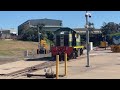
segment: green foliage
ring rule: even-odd
[[[24,30],[22,31],[22,35],[21,40],[28,41],[34,41],[38,42],[38,28],[29,28],[28,30]],[[40,38],[40,39],[48,41],[47,42],[47,44],[52,45],[54,45],[53,41],[54,39],[54,33],[51,31],[46,31],[41,27],[39,27],[39,33],[41,33]]]
[[[120,25],[116,23],[112,22],[105,23],[104,21],[102,28],[101,26],[101,31],[103,35],[112,34],[119,32],[119,29]]]
[[[102,41],[102,39],[103,39],[101,34],[91,34],[89,38],[89,41],[94,43],[92,44],[95,46],[99,46],[100,45],[100,41]],[[81,36],[81,41],[82,45],[85,45],[86,43],[86,34],[82,35]]]
[[[54,39],[54,35],[52,31],[47,31],[45,32],[46,36],[44,36],[44,40],[46,40],[47,44],[50,45],[54,45],[53,41]]]
[[[105,36],[106,37],[106,41],[109,42],[107,43],[111,45],[112,43],[112,36],[115,35],[120,35],[119,31],[120,33],[120,29],[118,28],[120,28],[120,24],[114,23],[115,22],[110,22],[106,23],[104,22],[102,27],[101,28],[102,35],[105,40]]]
[[[27,30],[24,30],[22,31],[22,35],[21,40],[28,41],[38,41],[38,34],[37,30],[36,30],[32,28],[31,28]]]
[[[39,28],[34,28],[35,27],[30,28],[27,30],[23,30],[22,33],[21,40],[28,41],[34,41],[38,42],[38,29],[39,29],[39,33],[41,33],[40,38],[40,39],[44,39],[48,37],[47,36],[46,32],[42,27],[44,26],[39,26]]]
[[[119,33],[111,34],[110,33],[110,37],[115,36],[120,36],[120,31]]]
[[[46,31],[47,36],[49,40],[53,41],[54,39],[54,33],[51,31]]]

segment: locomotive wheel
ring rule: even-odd
[[[75,52],[73,52],[73,59],[76,59],[77,57]]]
[[[75,53],[76,53],[76,57],[80,56],[78,54],[78,50],[76,50]]]
[[[37,49],[37,54],[39,54],[39,49]]]
[[[80,49],[80,57],[83,53],[83,49]]]

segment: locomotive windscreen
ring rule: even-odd
[[[56,38],[56,43],[55,41],[56,45],[56,46],[60,46],[60,35],[57,35]]]
[[[64,35],[64,46],[69,46],[69,35]]]
[[[56,38],[56,46],[69,46],[69,35],[57,35]]]
[[[76,46],[76,39],[74,31],[72,34],[72,46]]]
[[[56,35],[55,39],[56,38],[55,42],[56,46],[76,46],[76,36],[75,38],[76,32],[75,31],[69,28],[61,28],[57,30],[56,29],[55,35]]]

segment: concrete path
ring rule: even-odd
[[[33,66],[44,62],[46,61],[25,61],[21,60],[23,61],[18,61],[14,62],[1,65],[0,66],[0,74],[6,74],[14,72],[20,70],[25,69],[25,68]]]
[[[109,50],[100,50],[95,51],[90,51],[90,67],[85,67],[87,63],[86,52],[84,56],[80,57],[79,57],[76,59],[69,61],[68,62],[68,75],[64,77],[59,77],[59,79],[120,79],[120,53],[113,53]],[[9,71],[10,70],[6,71],[8,69],[6,68],[11,68],[12,71],[18,70],[18,68],[21,69],[19,68],[30,67],[32,65],[38,64],[38,61],[26,62],[23,61],[18,64],[18,62],[12,64],[8,64],[1,66],[0,64],[0,72],[8,73]],[[45,77],[33,77],[29,78],[24,76],[23,77],[15,78],[18,79],[45,79]],[[64,64],[60,64],[59,71],[59,75],[64,75]],[[44,75],[45,75],[44,69],[31,73],[33,74]],[[55,74],[56,72],[56,66],[53,66],[52,69],[54,72]],[[83,57],[85,58],[82,58]]]
[[[113,53],[109,50],[104,50],[106,51],[91,51],[92,53],[91,52],[90,63],[90,67],[85,67],[87,62],[87,58],[86,57],[84,58],[79,57],[77,60],[73,60],[69,62],[68,63],[68,75],[64,77],[59,77],[59,79],[120,79],[120,53]],[[60,64],[59,73],[60,75],[64,75],[64,64]],[[33,73],[34,74],[43,75],[45,74],[44,70],[40,70]],[[55,73],[56,71],[56,67],[54,67],[56,66],[52,67],[52,69]],[[94,55],[96,56],[91,56]]]

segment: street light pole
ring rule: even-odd
[[[38,48],[40,52],[40,50],[41,45],[40,38],[39,26],[37,26],[38,30]]]
[[[37,25],[38,31],[38,47],[40,52],[41,46],[41,40],[40,35],[41,37],[40,29],[41,31],[44,25],[45,27],[45,24],[39,24]]]
[[[106,49],[106,34],[105,36],[105,51]]]
[[[89,53],[90,49],[89,42],[89,29],[88,16],[90,17],[92,17],[88,15],[90,14],[86,11],[85,18],[86,16],[86,39],[87,51],[87,63],[86,67],[89,67]]]

